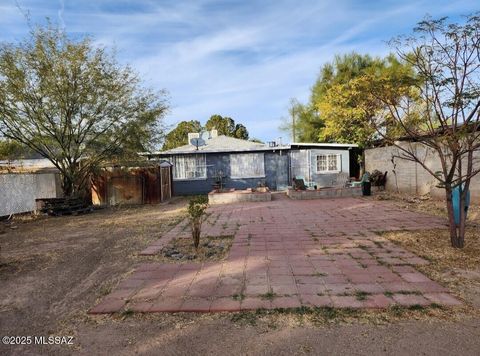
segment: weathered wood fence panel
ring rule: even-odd
[[[119,169],[115,168],[105,169],[93,179],[92,190],[92,202],[96,205],[113,205],[126,204],[130,205],[143,204],[156,204],[167,200],[171,198],[171,166],[165,167],[156,166],[154,167],[136,167]]]

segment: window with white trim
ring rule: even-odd
[[[245,154],[230,154],[230,172],[231,178],[250,178],[265,177],[264,158],[264,153],[249,153]]]
[[[204,154],[194,154],[196,155],[173,156],[171,162],[173,165],[173,179],[177,180],[202,179],[206,179],[206,159]]]
[[[341,171],[341,155],[339,154],[322,154],[316,156],[316,167],[317,173],[337,173]]]

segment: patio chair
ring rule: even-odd
[[[303,179],[299,179],[294,177],[293,180],[293,188],[296,190],[306,190],[307,188]]]
[[[307,190],[308,189],[312,189],[317,185],[316,182],[312,181],[309,181],[304,178],[304,176],[297,176],[293,177],[296,178],[298,180],[303,180],[304,184]]]

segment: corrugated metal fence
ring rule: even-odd
[[[59,180],[58,173],[39,173],[0,173],[0,216],[29,212],[36,210],[36,206],[35,199],[40,198],[57,198]]]

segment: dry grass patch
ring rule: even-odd
[[[432,261],[432,265],[445,268],[453,268],[474,269],[480,267],[480,230],[476,227],[469,227],[467,231],[465,239],[466,243],[464,249],[455,249],[451,247],[449,233],[448,229],[436,230],[390,232],[383,234],[383,236],[420,256]]]
[[[430,264],[417,267],[420,271],[449,288],[451,292],[465,301],[467,305],[474,308],[478,312],[480,312],[480,232],[478,227],[469,227],[467,230],[465,247],[462,249],[455,249],[451,247],[450,242],[449,233],[447,229],[441,230],[411,231],[391,232],[383,234],[384,237],[421,257],[430,261]]]
[[[406,306],[395,305],[386,309],[356,309],[348,308],[316,307],[312,308],[306,307],[283,309],[260,309],[253,311],[238,312],[231,314],[231,321],[235,323],[253,325],[270,329],[274,329],[282,327],[318,326],[327,325],[350,324],[363,324],[386,325],[391,323],[409,320],[437,320],[449,321],[460,320],[471,315],[459,313],[457,308],[450,308],[442,307],[434,304],[430,306],[418,306],[420,305]]]
[[[374,193],[371,199],[378,200],[387,200],[392,201],[401,208],[417,212],[425,213],[442,217],[446,219],[447,217],[446,203],[442,200],[433,199],[429,194],[421,196],[416,196],[404,193],[395,193],[388,191],[379,191]],[[478,226],[480,223],[480,205],[473,205],[469,207],[468,218],[468,223]]]
[[[196,250],[193,244],[193,239],[190,237],[180,237],[173,240],[166,246],[164,247],[159,255],[159,259],[167,262],[178,261],[176,262],[189,261],[195,262],[212,261],[219,261],[226,258],[233,242],[234,236],[230,235],[224,235],[226,236],[205,237],[201,238],[199,247]]]
[[[464,249],[455,249],[451,247],[448,229],[416,231],[406,231],[390,232],[382,234],[385,238],[430,261],[428,265],[415,267],[420,271],[449,289],[451,293],[462,299],[466,303],[465,307],[454,309],[454,313],[457,317],[461,315],[480,315],[480,205],[472,205],[469,209],[467,223],[467,229],[465,239],[466,243]],[[445,201],[432,199],[429,195],[419,196],[414,196],[410,194],[386,192],[376,192],[373,199],[380,200],[389,200],[400,208],[421,213],[425,213],[446,218],[447,216]]]

